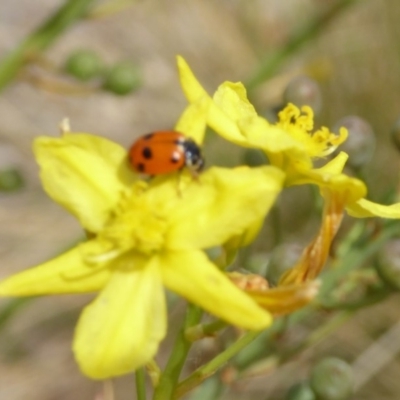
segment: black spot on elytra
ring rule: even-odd
[[[154,135],[154,133],[151,133],[147,134],[143,136],[143,140],[147,140],[151,139]]]
[[[139,164],[136,164],[136,167],[137,171],[142,172],[142,173],[145,172],[145,164],[141,163],[137,163]]]
[[[151,148],[147,147],[144,147],[142,151],[142,154],[145,159],[151,159],[153,155]]]

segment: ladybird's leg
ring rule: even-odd
[[[193,180],[199,183],[201,183],[200,180],[200,175],[199,171],[198,171],[194,169],[188,168],[188,169]]]

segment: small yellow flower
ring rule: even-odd
[[[127,373],[147,363],[153,358],[166,331],[166,310],[163,286],[179,294],[213,314],[235,325],[248,329],[259,330],[271,324],[271,316],[231,282],[207,257],[202,250],[225,243],[232,237],[240,234],[267,213],[281,189],[284,177],[279,169],[269,166],[252,169],[245,167],[233,169],[212,168],[201,175],[198,181],[183,173],[180,178],[180,190],[178,194],[176,175],[159,177],[147,182],[138,179],[128,166],[126,151],[117,144],[103,138],[83,133],[66,133],[60,138],[41,137],[35,140],[34,151],[41,168],[41,178],[45,189],[51,198],[65,207],[77,218],[88,233],[89,239],[58,257],[36,267],[12,276],[0,283],[0,296],[18,296],[101,291],[95,300],[84,309],[76,329],[73,347],[76,358],[83,372],[92,378],[100,379]],[[190,120],[182,118],[180,124],[187,127],[200,141],[202,133],[191,121],[197,106],[189,108]]]
[[[180,73],[181,84],[185,95],[191,105],[197,105],[197,109],[201,109],[207,124],[217,133],[226,139],[241,146],[261,149],[265,152],[271,164],[283,170],[286,175],[285,186],[308,184],[314,184],[324,190],[332,189],[334,193],[339,186],[342,192],[350,192],[346,199],[345,208],[350,215],[361,218],[376,216],[386,218],[400,218],[400,203],[389,206],[377,204],[365,199],[366,193],[366,187],[362,181],[349,177],[342,173],[343,168],[348,156],[342,152],[331,161],[329,168],[313,168],[313,161],[317,158],[323,158],[332,153],[347,137],[347,132],[343,127],[337,136],[325,128],[313,132],[313,113],[310,107],[303,107],[301,111],[293,105],[289,104],[279,115],[279,121],[275,124],[271,124],[265,119],[259,116],[247,98],[246,91],[242,83],[226,82],[220,85],[213,97],[209,96],[198,81],[183,58],[178,57],[178,66]]]

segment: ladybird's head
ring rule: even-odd
[[[205,162],[203,157],[201,151],[200,147],[191,139],[186,139],[183,145],[184,146],[185,164],[186,167],[195,172],[200,172],[204,167]]]

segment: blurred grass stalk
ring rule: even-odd
[[[96,0],[69,0],[51,16],[37,29],[28,36],[0,62],[0,91],[4,89],[12,80],[16,78],[20,70],[26,63],[48,47],[69,27],[80,19],[86,16],[91,5]]]
[[[19,298],[11,299],[0,311],[0,331],[4,328],[9,320],[21,309],[26,305],[30,303],[33,298],[31,297],[21,297],[23,298]]]
[[[244,83],[250,94],[253,91],[265,81],[274,76],[282,65],[289,58],[299,51],[302,46],[307,42],[318,36],[322,30],[326,28],[329,22],[330,22],[336,18],[349,6],[358,1],[359,0],[339,0],[335,2],[328,2],[314,19],[309,21],[307,24],[298,31],[293,33],[291,37],[285,45],[284,45],[273,54],[265,57],[261,62],[254,74]]]

